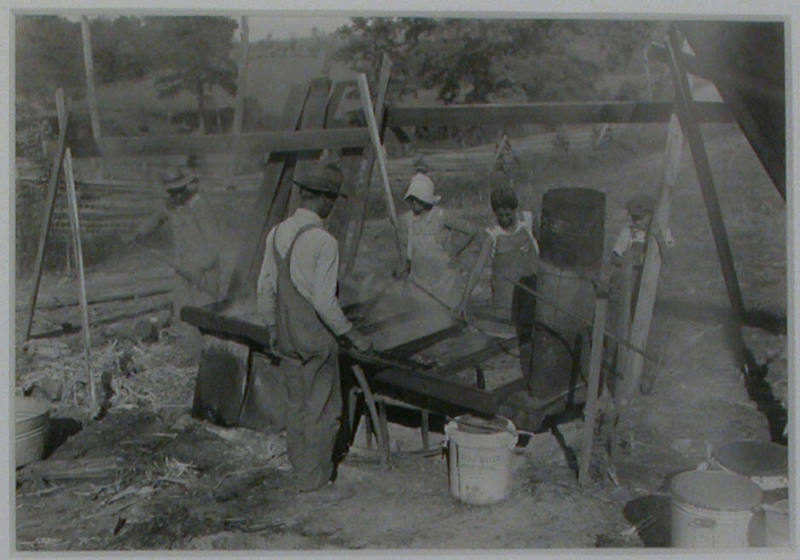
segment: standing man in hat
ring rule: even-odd
[[[342,402],[338,363],[338,339],[343,339],[360,351],[371,349],[371,340],[358,332],[344,315],[337,300],[337,286],[339,262],[338,245],[335,238],[323,228],[323,220],[328,217],[339,194],[343,176],[339,167],[329,164],[298,173],[294,181],[299,189],[299,206],[294,214],[273,228],[268,234],[265,245],[265,254],[257,285],[257,304],[270,333],[270,346],[281,358],[281,367],[286,368],[285,376],[289,401],[287,412],[287,444],[289,459],[293,467],[296,487],[301,491],[313,491],[324,486],[335,476],[334,445],[341,422]]]
[[[196,328],[179,321],[180,309],[186,306],[203,306],[220,300],[224,291],[220,261],[221,249],[219,245],[220,229],[217,219],[217,213],[202,194],[198,192],[196,175],[174,168],[161,179],[167,195],[164,205],[139,226],[134,234],[134,242],[141,244],[145,238],[167,222],[173,236],[173,253],[171,258],[163,256],[158,258],[167,262],[175,273],[177,282],[173,291],[173,316],[182,344],[192,357],[198,357],[202,343],[202,336]]]

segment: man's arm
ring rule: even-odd
[[[268,234],[265,245],[265,249],[260,271],[257,281],[256,294],[256,304],[258,313],[263,319],[265,324],[269,327],[274,327],[276,324],[276,316],[275,312],[276,304],[276,267],[273,252],[273,240],[275,232],[275,227]]]
[[[152,233],[168,220],[168,213],[163,207],[149,216],[138,226],[134,232],[131,242],[137,242]]]
[[[339,304],[336,292],[339,258],[337,241],[330,235],[321,236],[321,242],[318,249],[313,281],[312,304],[323,321],[337,337],[342,337],[359,351],[368,351],[372,345],[371,339],[359,332],[345,316]]]

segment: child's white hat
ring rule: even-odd
[[[413,197],[427,204],[434,205],[440,203],[441,196],[434,194],[434,183],[428,176],[422,173],[417,173],[412,178],[403,200]]]

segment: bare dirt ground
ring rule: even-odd
[[[113,371],[115,395],[109,414],[97,422],[88,419],[80,333],[41,339],[16,352],[16,390],[51,401],[57,446],[47,459],[16,470],[16,550],[133,550],[462,549],[629,548],[669,546],[669,477],[697,466],[715,446],[739,439],[769,440],[782,430],[748,394],[748,385],[731,346],[725,289],[690,156],[685,151],[672,209],[672,230],[677,243],[662,271],[648,350],[660,357],[651,392],[638,398],[622,416],[615,482],[607,475],[601,451],[597,450],[592,486],[579,488],[574,467],[583,425],[581,418],[562,422],[556,430],[535,435],[512,455],[512,491],[507,499],[491,507],[460,504],[449,495],[446,461],[442,453],[419,454],[420,436],[415,428],[390,423],[394,454],[391,469],[381,467],[360,433],[340,469],[335,485],[308,495],[292,494],[281,480],[287,463],[283,435],[220,427],[189,417],[196,364],[177,347],[173,325],[162,328],[158,342],[140,343],[128,336],[133,320],[93,328],[92,366],[96,376],[107,367]],[[706,128],[709,154],[748,310],[760,311],[774,329],[748,328],[744,335],[776,400],[771,411],[786,405],[786,208],[741,134],[732,125]],[[606,247],[625,219],[623,203],[641,187],[654,194],[661,171],[662,129],[649,144],[622,134],[601,151],[543,156],[520,154],[533,183],[526,195],[533,201],[554,186],[591,186],[607,193]],[[168,285],[169,272],[135,251],[90,269],[89,291],[135,284],[138,289]],[[373,279],[390,264],[392,240],[385,219],[368,222],[355,280]],[[33,332],[56,330],[64,321],[79,325],[76,307],[38,313]],[[167,302],[167,295],[94,308],[95,317],[140,311]],[[429,154],[434,177],[445,196],[459,187],[481,182],[469,174],[436,173],[437,155]],[[45,296],[75,297],[75,281],[48,274],[42,282]],[[485,224],[490,219],[484,195],[457,208]],[[17,308],[25,306],[27,284],[18,282]],[[474,257],[474,247],[461,258],[466,267]],[[434,449],[444,439],[439,431],[431,436]],[[24,313],[17,312],[18,339]]]

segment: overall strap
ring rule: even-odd
[[[277,227],[273,236],[273,254],[276,263],[281,263],[285,259],[290,259],[295,244],[301,235],[307,231],[319,227],[317,224],[307,224],[298,229],[288,249],[285,257],[281,258],[277,249],[276,243],[277,233]]]

